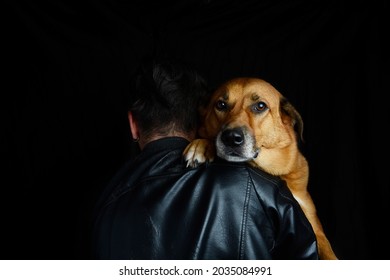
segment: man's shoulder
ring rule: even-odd
[[[217,176],[227,181],[231,180],[233,182],[238,178],[244,178],[251,181],[255,184],[267,185],[274,186],[279,186],[284,184],[284,181],[280,179],[280,177],[272,175],[258,168],[247,162],[229,162],[218,158],[213,162],[204,164],[204,165],[200,172],[204,172],[205,174],[210,175]]]
[[[282,196],[291,201],[292,195],[286,184],[286,182],[279,177],[268,173],[258,168],[247,162],[229,162],[217,159],[217,160],[204,166],[200,172],[201,176],[208,178],[214,178],[211,180],[228,185],[237,186],[237,185],[252,186],[255,191],[264,195],[271,197]]]

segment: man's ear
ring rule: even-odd
[[[133,140],[138,141],[139,139],[139,129],[138,124],[131,111],[128,111],[128,117],[131,133]]]

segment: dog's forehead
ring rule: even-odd
[[[244,96],[245,99],[253,101],[262,100],[266,100],[270,102],[279,102],[281,96],[280,92],[275,89],[271,84],[261,79],[253,78],[237,78],[229,81],[222,86],[218,92],[218,97],[227,100],[233,101]]]

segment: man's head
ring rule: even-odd
[[[189,65],[176,60],[163,60],[159,61],[149,61],[142,64],[135,75],[134,92],[132,92],[134,102],[130,105],[129,114],[129,119],[132,135],[135,140],[139,138],[141,148],[147,143],[156,139],[168,136],[181,136],[190,139],[194,137],[198,124],[198,108],[201,101],[207,94],[206,84],[203,78]]]

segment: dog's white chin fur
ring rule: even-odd
[[[257,157],[258,153],[258,149],[253,148],[253,141],[247,140],[245,144],[244,145],[240,147],[240,151],[234,151],[234,148],[229,147],[225,146],[221,139],[220,134],[217,138],[216,143],[216,150],[218,157],[219,157],[226,160],[230,162],[246,162],[252,160]]]
[[[230,162],[245,162],[250,160],[254,158],[250,158],[242,157],[238,155],[229,155],[224,152],[220,152],[217,148],[217,155],[221,158],[226,160]]]

